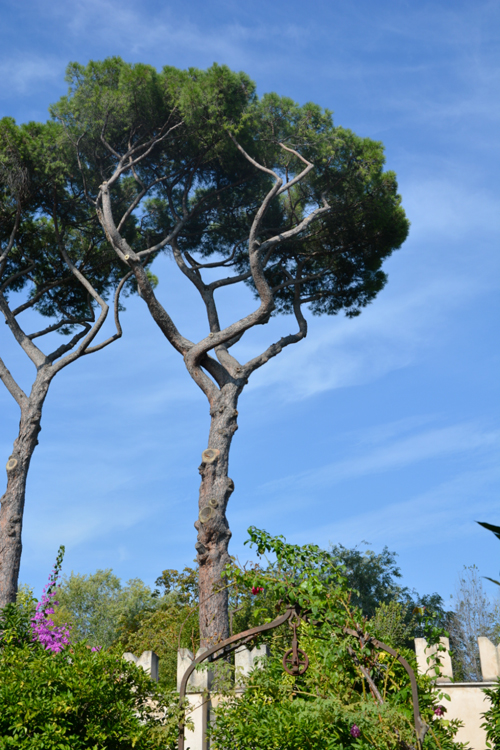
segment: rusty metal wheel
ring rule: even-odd
[[[300,676],[304,674],[309,665],[309,659],[306,653],[301,649],[297,649],[297,658],[294,660],[293,649],[289,649],[283,656],[283,667],[287,673],[293,676]]]

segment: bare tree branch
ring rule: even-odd
[[[0,359],[0,378],[9,392],[21,408],[22,409],[28,404],[28,398],[24,392],[17,383],[1,358]]]
[[[238,275],[216,280],[207,285],[213,291],[219,288],[230,285],[238,283],[247,279],[251,277],[252,275],[251,271],[249,271]]]
[[[292,187],[295,184],[301,181],[314,167],[314,165],[308,161],[296,151],[286,146],[280,142],[279,144],[281,148],[293,154],[298,158],[304,163],[306,164],[306,168],[298,175],[290,181],[288,182],[279,190],[278,195]]]
[[[101,308],[101,312],[97,321],[87,334],[76,351],[70,353],[63,359],[58,362],[56,366],[56,371],[58,371],[74,360],[77,359],[93,340],[104,323],[109,309],[107,304],[100,296],[83,274],[77,269],[70,259],[68,255],[60,234],[59,229],[56,210],[54,210],[53,217],[55,233],[61,255],[70,271],[87,291],[90,296],[98,303]],[[78,334],[73,339],[77,338]]]
[[[167,137],[173,131],[185,123],[181,121],[173,126],[165,133],[161,137],[155,136],[145,143],[132,148],[126,154],[122,155],[115,151],[104,138],[103,133],[101,133],[101,142],[115,157],[119,159],[119,163],[114,172],[107,182],[110,187],[120,177],[123,172],[139,163],[150,154],[153,149]],[[133,154],[141,149],[146,149],[144,152],[134,159],[131,158]],[[169,121],[163,126],[166,127]],[[127,159],[129,163],[125,163]]]
[[[11,311],[3,295],[0,293],[0,309],[5,316],[6,322],[10,329],[16,340],[37,368],[41,367],[47,361],[44,353],[33,343],[22,329]]]
[[[119,233],[114,223],[109,190],[106,183],[101,186],[102,211],[100,215],[101,223],[111,244],[119,256],[131,266],[137,281],[140,294],[147,304],[153,318],[169,341],[183,356],[194,343],[182,336],[166,311],[157,299],[149,281],[145,270],[138,258],[138,254],[134,253],[126,241]]]
[[[267,168],[260,164],[249,155],[238,142],[231,132],[227,131],[229,136],[237,148],[248,161],[254,166],[261,171],[273,176],[277,181],[282,182],[281,178],[272,170]]]
[[[292,286],[300,286],[307,282],[312,281],[319,279],[323,277],[327,274],[327,270],[319,273],[307,276],[302,277],[299,279],[294,279],[291,275],[287,274],[290,276],[289,280],[279,285],[272,288],[273,295],[274,294],[282,289]]]
[[[53,324],[42,330],[28,335],[28,338],[32,339],[43,336],[47,334],[55,331],[66,325],[72,325],[77,324],[84,325],[89,322],[85,320],[75,319],[65,319]]]
[[[119,317],[119,300],[120,294],[127,280],[132,276],[133,272],[131,270],[122,278],[115,293],[114,302],[114,320],[116,328],[116,333],[104,341],[97,345],[86,349],[83,354],[86,355],[102,349],[122,336],[122,329]]]
[[[313,221],[323,214],[329,212],[331,207],[327,204],[322,207],[316,209],[295,227],[263,242],[260,248],[260,252],[270,247],[284,242],[296,236],[306,229]]]
[[[238,245],[235,245],[232,252],[230,257],[217,262],[207,263],[199,263],[186,251],[184,251],[184,254],[193,269],[211,268],[226,267],[232,264],[235,254]]]
[[[126,220],[127,220],[143,198],[151,188],[167,179],[167,177],[159,177],[151,183],[147,185],[144,184],[137,175],[134,167],[130,167],[136,181],[141,185],[142,189],[130,204],[121,218],[117,228],[120,232],[122,228]]]
[[[91,328],[90,324],[82,322],[83,330],[79,331],[67,342],[63,344],[54,351],[47,356],[47,358],[52,364],[60,357],[73,349],[75,346]],[[58,367],[55,371],[57,372],[60,368]],[[73,358],[76,359],[77,357]]]

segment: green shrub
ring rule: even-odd
[[[483,715],[485,721],[481,726],[486,730],[487,740],[487,746],[491,748],[500,748],[500,678],[496,683],[495,687],[484,691],[491,701],[491,706]]]
[[[177,745],[178,697],[158,687],[142,669],[123,660],[121,651],[93,648],[85,642],[73,643],[57,640],[57,650],[46,636],[59,631],[50,618],[56,603],[53,599],[64,552],[62,547],[41,601],[38,605],[30,589],[21,589],[15,603],[9,604],[0,611],[0,750],[154,750],[169,750]],[[40,626],[45,636],[40,638]]]
[[[264,662],[263,669],[254,669],[248,680],[245,692],[240,696],[228,693],[215,709],[215,721],[211,728],[211,747],[215,750],[355,750],[410,750],[419,747],[413,724],[413,707],[410,680],[404,668],[395,657],[374,647],[370,640],[369,622],[352,602],[348,582],[332,556],[313,545],[299,546],[287,544],[283,537],[273,537],[256,529],[250,529],[250,537],[260,556],[270,556],[277,561],[270,567],[228,571],[238,586],[281,601],[282,607],[294,605],[302,617],[296,624],[300,648],[309,656],[309,667],[302,676],[293,676],[283,671],[282,654],[290,648],[292,635],[288,622],[274,631],[268,640],[271,656]],[[418,677],[420,712],[429,729],[423,743],[423,750],[456,750],[465,746],[453,741],[461,723],[447,720],[437,702],[441,699],[429,677]],[[400,646],[398,650],[416,671],[415,652]],[[399,628],[386,627],[388,637],[400,635]]]
[[[92,651],[84,644],[77,644],[58,653],[45,650],[38,644],[26,644],[19,645],[5,645],[0,652],[0,749],[33,750],[158,750],[176,747],[176,702],[174,696],[162,692],[143,670],[123,660],[118,654],[104,651]]]

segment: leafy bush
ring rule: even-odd
[[[37,603],[28,589],[21,590],[16,603],[7,605],[0,613],[0,750],[133,750],[167,750],[176,746],[178,716],[177,697],[160,689],[141,668],[122,660],[121,653],[91,647],[84,642],[69,644],[67,628],[54,625],[51,619],[57,602],[53,601],[64,550],[60,548],[57,562],[41,601]]]
[[[118,654],[104,651],[92,651],[82,643],[58,653],[53,653],[36,644],[18,646],[5,646],[0,653],[0,750],[9,748],[39,750],[130,750],[135,747],[144,750],[163,750],[176,746],[176,706],[173,697],[162,692],[143,670],[123,660]]]
[[[485,720],[482,726],[486,731],[487,739],[487,747],[492,748],[500,748],[500,679],[498,679],[494,688],[484,690],[485,694],[491,699],[491,706],[483,715]]]
[[[309,667],[303,676],[291,676],[283,670],[282,655],[290,647],[291,633],[288,623],[275,631],[269,641],[271,656],[263,663],[264,669],[255,669],[249,677],[246,690],[241,697],[228,693],[215,710],[215,722],[211,729],[211,746],[217,750],[342,750],[346,748],[389,750],[407,750],[418,747],[413,724],[413,706],[409,677],[397,659],[373,646],[366,631],[369,626],[361,611],[351,603],[349,586],[339,567],[330,554],[313,545],[300,546],[290,545],[281,537],[272,537],[261,531],[251,528],[250,537],[260,556],[270,555],[277,560],[271,567],[228,571],[238,586],[281,601],[283,606],[296,605],[305,617],[297,625],[300,646],[309,656]],[[446,720],[430,679],[421,675],[418,679],[421,716],[429,727],[423,746],[424,750],[462,748],[453,741],[460,723]],[[400,652],[416,670],[415,653],[400,647]],[[345,632],[350,629],[355,635]]]
[[[138,620],[136,628],[123,629],[119,641],[122,651],[130,651],[138,655],[146,650],[152,650],[160,657],[159,674],[159,682],[166,689],[175,690],[177,682],[177,651],[179,646],[189,648],[196,653],[199,643],[198,592],[198,570],[187,567],[182,571],[165,570],[155,583],[159,588],[154,611],[145,611]]]

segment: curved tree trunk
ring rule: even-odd
[[[228,476],[228,463],[230,446],[234,433],[237,429],[237,404],[242,388],[234,383],[230,383],[223,386],[211,408],[211,424],[207,449],[202,452],[202,465],[198,468],[202,478],[199,495],[199,516],[194,525],[198,532],[196,547],[199,566],[199,580],[200,634],[202,647],[212,645],[229,636],[228,608],[228,592],[221,574],[225,567],[229,562],[228,545],[231,535],[226,516],[227,503],[234,489],[234,483]]]
[[[47,394],[52,374],[39,371],[26,404],[22,409],[18,436],[14,443],[12,453],[7,462],[7,488],[0,500],[0,608],[16,600],[22,545],[21,538],[27,476],[32,456],[38,441],[43,404]]]

